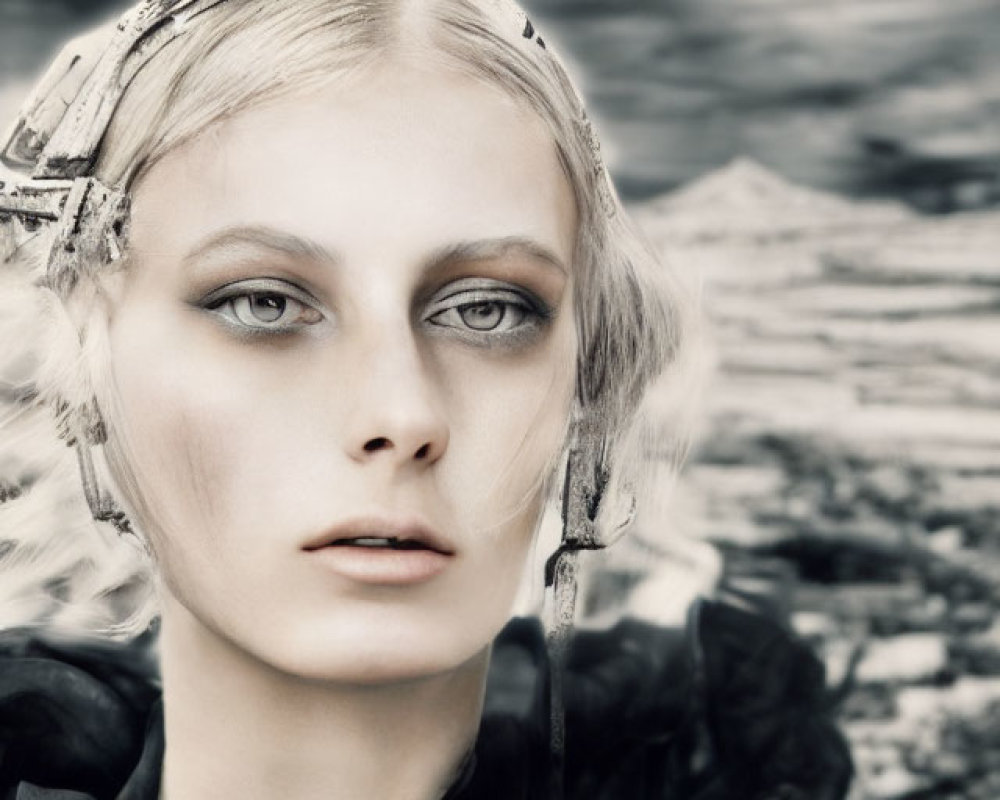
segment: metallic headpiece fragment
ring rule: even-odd
[[[114,23],[68,43],[23,107],[12,129],[1,143],[0,160],[8,167],[31,175],[32,180],[9,187],[0,181],[0,262],[8,261],[25,241],[31,238],[43,223],[59,225],[50,254],[47,279],[50,286],[63,294],[71,289],[82,266],[103,264],[122,258],[127,234],[128,194],[106,186],[90,175],[106,130],[121,99],[136,75],[166,45],[184,33],[193,18],[227,0],[145,0]]]
[[[122,97],[135,77],[161,49],[186,31],[192,19],[227,0],[146,0],[122,16],[119,21],[69,43],[60,54],[22,110],[0,153],[0,159],[9,167],[30,172],[35,179],[71,179],[85,176],[92,167],[103,136]]]
[[[72,181],[60,180],[32,181],[18,185],[7,192],[0,181],[0,261],[10,260],[26,235],[32,235],[41,224],[55,222],[58,226],[50,249],[46,283],[61,296],[67,295],[76,284],[82,267],[89,266],[93,268],[120,260],[127,237],[129,201],[126,193],[110,190],[95,178],[79,178]]]

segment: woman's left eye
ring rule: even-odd
[[[245,331],[255,333],[282,333],[289,332],[323,321],[323,315],[298,288],[281,281],[266,280],[241,282],[229,285],[213,293],[201,303],[203,307],[219,315],[229,323]]]
[[[459,305],[439,312],[429,319],[432,323],[443,326],[464,327],[477,332],[502,332],[514,329],[523,323],[530,310],[525,306],[503,301],[482,301]]]
[[[529,336],[541,329],[551,313],[543,303],[527,293],[503,283],[471,280],[449,287],[445,296],[433,301],[425,316],[427,322],[436,327],[450,330],[476,344],[488,344],[503,343],[511,337]]]

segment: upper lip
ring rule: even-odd
[[[413,518],[382,516],[361,516],[346,519],[327,529],[303,545],[302,549],[308,551],[324,548],[342,540],[361,538],[392,538],[402,541],[419,543],[427,548],[446,555],[453,555],[455,551],[453,545],[441,534],[420,520]]]

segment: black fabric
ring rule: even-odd
[[[94,642],[80,643],[39,636],[36,631],[16,630],[0,634],[0,796],[5,800],[16,797],[19,783],[73,790],[99,798],[113,797],[135,766],[144,745],[145,726],[148,713],[159,694],[149,638],[125,646]],[[32,796],[27,786],[21,799]]]
[[[846,795],[852,770],[849,752],[826,711],[823,667],[806,647],[769,620],[724,604],[701,602],[686,630],[666,629],[627,619],[609,631],[576,633],[570,646],[564,679],[567,730],[565,782],[567,800],[839,800]],[[159,694],[149,640],[119,646],[60,642],[16,630],[0,636],[0,799],[5,800],[156,800],[164,745]],[[446,800],[548,800],[550,769],[547,704],[549,660],[541,627],[535,619],[513,620],[498,638],[488,680],[486,705],[477,744]]]

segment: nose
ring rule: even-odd
[[[347,451],[351,458],[360,463],[376,461],[391,462],[400,466],[407,464],[430,465],[440,459],[448,448],[449,427],[441,402],[440,384],[414,342],[393,337],[391,341],[382,341],[377,348],[367,350],[368,354],[355,397],[353,418],[348,427]]]

